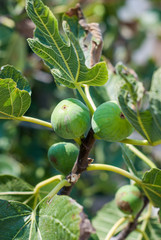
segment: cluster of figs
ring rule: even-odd
[[[81,138],[92,126],[96,139],[102,139],[108,141],[114,142],[118,142],[124,139],[129,136],[133,132],[133,128],[130,123],[126,119],[117,103],[113,101],[109,101],[102,104],[97,108],[93,115],[91,120],[91,115],[88,109],[80,100],[72,98],[67,98],[69,99],[62,100],[55,108],[52,113],[51,118],[51,123],[56,134],[60,137],[66,139],[76,139]],[[78,147],[72,143],[68,142],[59,142],[51,146],[48,151],[48,157],[53,167],[66,176],[70,173],[77,158],[79,151]],[[140,210],[143,205],[143,201],[141,192],[136,186],[132,185],[127,185],[120,188],[116,194],[116,202],[118,207],[123,213],[128,214],[136,214]]]
[[[93,115],[91,121],[91,115],[88,109],[80,100],[72,98],[67,99],[63,100],[55,107],[51,116],[51,123],[56,134],[60,137],[66,139],[77,139],[83,136],[88,131],[91,126],[95,134],[96,138],[102,139],[108,141],[117,142],[122,140],[129,136],[132,132],[133,128],[122,113],[120,108],[117,103],[113,101],[109,101],[102,104],[97,108]],[[70,172],[78,155],[79,150],[77,146],[71,143],[67,142],[61,142],[52,145],[49,149],[48,154],[49,159],[53,166],[59,171],[65,175],[68,175]]]

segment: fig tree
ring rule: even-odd
[[[127,214],[136,215],[141,209],[142,208],[144,203],[142,194],[138,187],[137,187],[134,185],[126,185],[122,187],[117,191],[115,198],[116,202],[116,203],[118,207],[123,213]]]
[[[68,175],[71,171],[78,155],[79,151],[77,147],[74,144],[65,142],[61,142],[59,143],[54,144],[49,148],[48,152],[48,156],[49,160],[53,167],[65,175]]]
[[[132,132],[133,131],[133,127],[131,125],[127,120],[116,102],[111,101],[101,104],[96,110],[92,118],[92,127],[95,134],[100,138],[109,141],[117,142],[122,140],[129,136]]]
[[[60,102],[55,108],[51,116],[51,123],[53,127],[55,132],[61,137],[67,139],[72,139],[77,138],[81,136],[86,132],[90,125],[90,114],[88,108],[80,101],[76,99],[70,98],[69,98]]]

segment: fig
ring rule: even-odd
[[[144,203],[142,194],[138,187],[134,185],[124,185],[124,186],[120,188],[117,192],[115,197],[116,203],[118,207],[123,213],[128,214],[135,215],[140,211],[143,206]]]
[[[90,125],[90,113],[87,107],[80,101],[76,99],[70,98],[69,98],[60,102],[55,108],[51,116],[51,123],[57,135],[63,138],[68,139],[74,139],[80,137],[86,132]]]
[[[78,155],[79,151],[79,150],[74,144],[65,142],[61,142],[59,143],[54,144],[49,148],[48,153],[48,158],[53,167],[63,174],[66,175],[68,175],[71,171]]]
[[[98,137],[105,140],[115,142],[123,140],[131,134],[133,130],[133,128],[129,122],[127,120],[116,102],[110,101],[102,104],[97,108],[93,115],[92,120],[92,126],[93,130],[97,137]]]

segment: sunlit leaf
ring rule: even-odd
[[[56,81],[70,88],[74,88],[78,85],[86,84],[92,86],[99,86],[105,84],[108,78],[107,69],[105,62],[98,63],[94,67],[90,69],[86,67],[85,63],[85,59],[81,48],[80,47],[78,42],[74,36],[72,32],[71,33],[67,24],[63,25],[66,36],[65,35],[66,42],[63,38],[59,33],[57,20],[47,6],[44,5],[41,0],[27,0],[27,12],[29,16],[35,24],[38,30],[35,31],[35,39],[28,39],[29,44],[32,49],[37,55],[41,57],[50,68],[53,75]]]
[[[69,240],[75,240],[79,239],[80,233],[80,227],[81,219],[82,207],[69,197],[67,196],[55,196],[52,201],[48,204],[48,198],[45,198],[37,207],[35,211],[34,211],[29,207],[25,205],[18,202],[12,201],[0,200],[0,229],[4,231],[0,231],[0,239],[6,240],[9,239],[25,240],[34,239],[38,239],[47,240],[51,239],[60,240],[64,239]]]
[[[21,73],[12,66],[7,65],[3,67],[2,68],[0,72],[0,119],[11,118],[20,117],[24,115],[24,114],[28,109],[31,103],[31,91],[29,85],[27,81],[21,74]]]
[[[156,207],[161,208],[161,170],[156,168],[156,169],[154,168],[144,174],[143,181],[144,185],[143,186],[144,191],[146,195],[153,204]]]
[[[117,71],[118,73],[122,78],[125,82],[125,85],[124,85],[119,93],[119,97],[118,98],[123,112],[129,121],[142,136],[146,139],[147,139],[150,144],[156,144],[160,143],[161,137],[161,122],[159,122],[161,118],[159,116],[160,98],[159,94],[154,98],[152,98],[156,95],[154,90],[149,93],[151,97],[151,101],[149,101],[148,97],[148,93],[145,95],[145,91],[141,82],[139,82],[131,72],[124,66],[120,64],[117,67]],[[146,106],[148,106],[144,109],[142,109],[138,106],[143,103],[145,97],[146,96],[147,96],[146,101]],[[157,77],[158,83],[158,87],[159,85],[159,81]],[[158,106],[156,105],[159,104]]]

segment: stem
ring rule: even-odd
[[[81,173],[85,171],[86,171],[87,168],[89,164],[89,160],[88,158],[91,150],[95,142],[94,133],[92,129],[93,128],[91,128],[88,133],[86,137],[81,139],[81,141],[80,150],[77,158],[70,175],[66,177],[68,178],[66,179],[71,179],[71,175],[76,174],[77,179],[79,178]],[[73,182],[69,187],[65,187],[62,189],[60,194],[63,195],[69,195],[71,190],[75,183]]]
[[[55,181],[60,181],[65,177],[61,175],[57,175],[53,177],[52,177],[41,182],[36,185],[34,189],[34,193],[35,195],[38,191],[39,193],[40,188],[41,188]]]
[[[126,177],[136,182],[137,184],[142,185],[142,181],[138,178],[132,175],[128,172],[124,170],[114,166],[103,164],[92,164],[88,166],[87,171],[101,170],[110,171],[117,173]]]
[[[128,145],[128,147],[131,151],[135,153],[135,155],[139,157],[141,159],[151,168],[157,168],[155,164],[147,157],[140,151],[135,147],[131,145]]]
[[[81,145],[81,138],[75,138],[74,141],[79,145]]]
[[[125,139],[119,142],[124,143],[135,145],[146,146],[153,146],[146,140],[142,140],[130,139],[126,138],[128,139]]]
[[[123,217],[119,219],[113,226],[110,230],[105,239],[106,240],[110,240],[115,233],[118,227],[124,223],[127,219],[127,217]]]
[[[91,113],[92,116],[94,112],[94,110],[92,106],[87,97],[82,89],[78,84],[76,87],[78,91],[82,97],[84,101],[88,107]]]
[[[71,185],[65,178],[64,180],[60,181],[56,186],[48,195],[48,203],[50,203],[51,202],[53,197],[54,197],[54,195],[58,193],[60,190],[61,189],[65,186],[70,186]]]
[[[35,192],[32,191],[20,192],[12,191],[14,192],[10,191],[9,191],[7,192],[0,192],[0,196],[7,195],[31,195]]]
[[[33,123],[44,126],[48,128],[53,128],[51,124],[51,123],[38,119],[30,117],[24,116],[20,117],[13,118],[13,119],[21,121],[24,121]]]
[[[89,90],[89,86],[87,84],[84,89],[85,89],[85,93],[91,105],[95,112],[96,108],[96,107],[94,103],[92,98],[91,97]]]
[[[34,210],[35,208],[36,207],[39,194],[39,192],[40,188],[41,188],[55,181],[61,181],[64,177],[61,175],[57,175],[55,176],[50,178],[37,184],[34,189],[34,193],[35,197],[33,207]]]
[[[153,204],[149,203],[148,209],[145,220],[143,222],[141,226],[140,230],[145,233],[146,228],[149,220],[151,216],[152,209],[152,205]],[[142,235],[141,235],[138,240],[142,240]]]
[[[138,228],[137,227],[135,231],[139,232],[140,233],[141,233],[145,240],[149,240],[149,238],[147,234],[145,234],[147,233]]]

